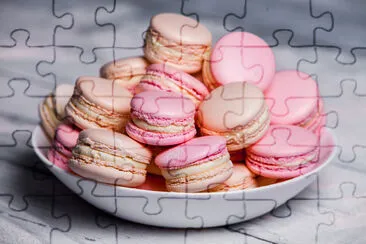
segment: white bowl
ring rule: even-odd
[[[55,176],[74,192],[93,205],[118,217],[143,224],[165,227],[182,228],[196,228],[220,226],[245,221],[259,216],[269,212],[296,195],[315,180],[320,170],[330,163],[335,154],[335,137],[327,129],[322,132],[319,162],[319,166],[313,171],[295,178],[275,184],[252,189],[228,192],[204,193],[183,193],[151,191],[110,185],[88,180],[63,170],[55,166],[46,158],[46,152],[50,145],[42,129],[38,125],[33,132],[32,141],[35,152]]]

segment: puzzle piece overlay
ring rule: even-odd
[[[365,21],[365,2],[358,0],[329,2],[324,0],[288,1],[273,3],[266,1],[241,0],[213,3],[207,0],[184,0],[172,2],[163,0],[145,1],[72,1],[67,3],[57,0],[50,1],[38,0],[29,2],[19,1],[4,1],[0,16],[0,70],[0,100],[2,105],[0,143],[1,178],[0,197],[0,233],[9,233],[20,226],[19,235],[1,235],[1,242],[22,242],[27,241],[57,243],[71,242],[122,243],[135,243],[149,237],[151,243],[170,243],[173,238],[176,242],[195,243],[364,243],[362,232],[365,228],[362,219],[366,212],[365,207],[366,185],[363,179],[366,173],[365,164],[364,120],[366,87],[365,74],[366,52],[365,31],[362,25]],[[108,215],[81,200],[79,196],[91,192],[94,197],[104,199],[110,214],[138,200],[142,215],[148,215],[152,218],[172,218],[164,213],[164,206],[171,205],[184,210],[177,212],[199,227],[205,227],[205,220],[211,218],[213,209],[219,209],[222,202],[229,202],[233,209],[230,213],[217,212],[230,223],[234,219],[246,219],[248,207],[256,207],[256,201],[265,201],[270,208],[278,207],[277,203],[267,199],[250,199],[245,194],[239,199],[233,199],[228,195],[217,201],[218,206],[211,206],[201,213],[193,212],[191,207],[198,201],[207,201],[207,198],[150,198],[133,195],[119,195],[112,189],[107,190],[100,184],[88,180],[76,181],[73,187],[77,194],[70,191],[48,172],[32,152],[30,142],[31,132],[38,122],[37,106],[58,84],[65,83],[73,84],[79,75],[97,75],[102,64],[117,58],[143,54],[144,36],[150,17],[161,12],[176,12],[196,19],[212,30],[214,43],[223,35],[235,30],[249,31],[263,38],[271,46],[276,58],[276,70],[295,69],[312,75],[317,82],[325,105],[325,113],[328,118],[327,127],[337,135],[337,158],[328,169],[316,177],[316,181],[302,194],[266,215],[247,222],[214,229],[184,230],[168,230],[131,223]],[[223,56],[239,50],[223,47]],[[260,77],[260,70],[254,74]]]

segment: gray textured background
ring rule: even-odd
[[[0,243],[7,243],[173,243],[365,243],[366,187],[365,147],[366,125],[366,60],[365,1],[359,0],[267,1],[263,0],[193,1],[134,0],[118,1],[114,9],[113,1],[53,1],[40,0],[30,1],[8,1],[0,2],[0,202]],[[112,217],[91,206],[67,189],[42,166],[29,145],[30,133],[39,122],[37,106],[56,84],[74,82],[79,75],[98,75],[99,67],[106,62],[121,57],[142,54],[143,33],[151,16],[161,12],[180,12],[198,19],[212,31],[214,40],[238,27],[261,36],[273,47],[277,63],[277,69],[297,69],[314,74],[325,102],[329,128],[335,132],[338,138],[338,156],[313,184],[294,199],[271,213],[248,222],[227,227],[202,230],[171,230],[139,225]]]

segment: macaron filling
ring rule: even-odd
[[[157,31],[150,27],[146,35],[146,49],[150,50],[154,58],[164,61],[168,59],[172,63],[180,65],[187,65],[185,64],[201,66],[204,54],[209,50],[209,47],[205,45],[193,44],[195,45],[183,45],[179,43],[167,39],[163,36]]]
[[[212,71],[211,73],[211,68],[210,61],[204,61],[202,68],[203,82],[210,91],[214,89],[219,86],[218,85],[217,82],[213,76]]]
[[[269,127],[270,123],[268,107],[264,104],[258,115],[245,125],[236,127],[232,131],[218,132],[212,131],[204,127],[200,126],[201,132],[206,135],[220,135],[225,137],[227,141],[227,145],[229,150],[238,150],[243,148],[242,145],[245,147],[249,144],[253,143],[257,140],[259,140],[261,135],[265,133]]]
[[[306,167],[310,164],[317,163],[318,155],[319,151],[317,147],[315,149],[305,154],[295,156],[283,157],[265,157],[257,155],[252,152],[248,153],[247,158],[247,162],[255,165],[260,168],[271,170],[294,170]]]
[[[186,96],[192,100],[196,103],[204,99],[204,96],[199,92],[192,87],[188,86],[184,86],[183,81],[181,80],[177,80],[175,76],[165,73],[154,70],[148,70],[146,74],[141,80],[140,84],[145,85],[156,87],[162,90],[166,90],[180,94],[182,94]],[[155,82],[158,81],[160,82]]]
[[[121,130],[125,125],[129,118],[129,114],[124,114],[112,112],[105,109],[89,101],[82,96],[77,95],[73,95],[66,109],[68,115],[76,114],[80,118],[89,122],[95,124],[95,127],[108,128],[116,130]],[[77,120],[74,115],[72,119]],[[77,123],[77,121],[74,122]]]
[[[117,148],[91,140],[86,137],[78,142],[78,144],[73,150],[73,155],[70,161],[74,164],[86,163],[87,164],[93,164],[101,166],[110,167],[121,171],[134,173],[135,174],[146,175],[146,168],[149,163],[148,159],[141,157],[137,159],[128,154],[124,151],[118,150]]]

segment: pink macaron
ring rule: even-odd
[[[168,65],[164,64],[153,64],[146,68],[146,76],[143,76],[139,84],[136,88],[136,94],[143,91],[154,90],[162,90],[170,92],[174,92],[190,98],[198,107],[199,103],[210,93],[205,86],[205,85],[195,78],[187,73],[176,69]]]
[[[78,137],[80,132],[80,129],[73,125],[69,124],[62,123],[56,128],[55,136],[52,147],[48,152],[48,159],[52,162],[57,166],[65,170],[68,170],[67,162],[70,157],[71,159],[72,153],[72,149],[76,146]]]
[[[256,180],[256,175],[247,168],[244,164],[240,163],[233,163],[233,173],[230,178],[229,178],[224,182],[220,184],[219,184],[213,188],[209,189],[209,192],[234,191],[237,190],[249,189],[258,187],[257,178]]]
[[[166,192],[167,190],[165,184],[165,180],[162,176],[156,175],[147,174],[145,182],[141,185],[135,188],[144,190],[155,191]]]
[[[227,140],[227,147],[230,152],[241,150],[253,144],[261,138],[266,132],[270,123],[270,119],[267,105],[265,101],[263,92],[255,85],[245,82],[236,82],[227,84],[219,87],[212,91],[210,94],[200,105],[197,112],[197,119],[196,121],[202,135],[215,135],[224,136]]]
[[[272,125],[265,136],[258,142],[247,149],[247,157],[246,164],[250,170],[259,175],[270,178],[279,179],[286,179],[291,178],[308,173],[309,172],[318,166],[319,143],[318,138],[315,134],[299,126],[287,125]]]
[[[120,132],[124,132],[126,123],[129,119],[130,107],[130,102],[132,97],[132,93],[122,86],[120,82],[96,77],[82,76],[77,79],[73,94],[65,109],[67,117],[70,121],[81,129],[96,128],[105,128]]]
[[[195,192],[206,191],[227,180],[232,174],[232,170],[233,166],[228,152],[226,146],[226,141],[224,137],[216,136],[206,136],[204,137],[198,137],[179,145],[160,154],[156,157],[155,162],[160,168],[165,179],[168,191],[183,192]]]
[[[276,73],[272,82],[265,93],[266,100],[270,110],[271,116],[271,124],[281,124],[298,125],[316,133],[325,125],[325,116],[322,115],[323,111],[323,103],[319,96],[318,88],[316,82],[307,74],[294,70],[288,70],[282,71]]]
[[[206,57],[211,47],[212,36],[209,30],[203,25],[193,19],[180,14],[170,13],[162,13],[152,17],[151,19],[149,28],[146,34],[146,44],[144,50],[145,57],[152,63],[166,63],[176,68],[184,71],[188,73],[195,73],[201,70],[203,61]]]
[[[131,101],[131,118],[126,127],[126,131],[128,135],[139,142],[151,145],[164,146],[180,144],[194,137],[196,133],[194,121],[195,109],[195,105],[190,99],[175,93],[160,91],[147,91],[135,95]]]
[[[228,84],[228,83],[245,81],[253,84],[259,87],[263,92],[269,86],[275,72],[275,60],[273,52],[266,42],[259,37],[249,32],[232,32],[222,37],[214,46],[209,60],[205,60],[202,71],[204,83],[211,90],[221,85]]]
[[[144,183],[146,178],[146,168],[151,160],[151,152],[147,148],[125,135],[106,129],[86,129],[80,133],[77,144],[72,151],[72,156],[68,162],[69,168],[77,174],[83,177],[105,183],[129,187],[135,187]]]
[[[133,93],[136,86],[140,81],[143,76],[144,76],[146,72],[146,67],[150,64],[143,56],[134,57],[124,58],[112,61],[107,63],[101,67],[100,72],[100,76],[107,79],[114,80],[120,83],[124,87],[131,91]]]

